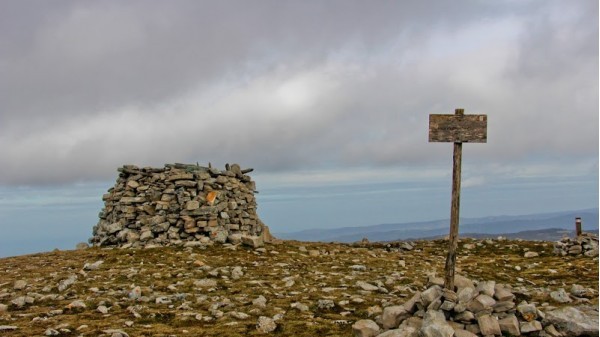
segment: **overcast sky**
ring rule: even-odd
[[[598,207],[598,0],[552,1],[226,1],[48,1],[10,0],[0,1],[0,231],[13,233],[18,240],[18,226],[30,237],[40,228],[48,228],[60,238],[76,231],[83,242],[89,234],[101,207],[101,194],[114,183],[119,165],[160,166],[171,161],[219,165],[236,162],[253,169],[259,191],[259,214],[271,228],[281,232],[302,228],[371,224],[442,218],[448,214],[452,144],[427,143],[428,114],[453,112],[455,108],[488,115],[488,143],[464,145],[463,182],[476,206],[463,204],[465,216],[496,215]]]

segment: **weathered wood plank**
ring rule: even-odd
[[[429,114],[429,142],[446,142],[483,143],[487,143],[487,115],[442,114]]]
[[[459,227],[460,198],[461,178],[462,154],[462,143],[458,142],[454,142],[453,163],[453,172],[452,187],[451,208],[449,242],[448,253],[445,264],[445,275],[444,284],[445,288],[454,291],[454,280],[456,260],[456,253],[458,241]]]

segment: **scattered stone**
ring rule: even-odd
[[[78,278],[77,275],[70,275],[70,276],[63,280],[59,282],[58,286],[58,290],[61,292],[65,290],[75,283]]]
[[[261,333],[268,333],[272,332],[276,330],[277,326],[276,321],[271,318],[264,316],[260,316],[258,320],[256,328]]]
[[[317,308],[321,310],[329,310],[334,308],[335,306],[335,304],[333,300],[325,299],[321,299],[317,301]]]
[[[0,331],[13,331],[18,329],[18,327],[17,326],[5,325],[0,325]]]
[[[83,268],[84,270],[89,271],[95,270],[99,268],[104,262],[102,259],[91,264],[90,263],[86,263]]]
[[[137,286],[136,286],[129,292],[128,297],[133,300],[138,300],[142,296],[142,292],[141,287]]]
[[[567,292],[562,288],[561,288],[557,291],[553,291],[550,293],[550,297],[555,301],[559,303],[568,303],[572,302],[572,301]]]
[[[320,254],[319,250],[309,250],[308,253],[308,255],[312,257],[316,257],[320,255]]]
[[[194,281],[194,286],[200,288],[212,288],[217,286],[217,281],[213,279],[208,279],[204,278],[206,279],[202,279]]]
[[[305,312],[309,310],[309,307],[306,305],[299,302],[295,302],[291,304],[290,307],[298,310],[302,312]]]
[[[229,313],[230,316],[235,318],[237,319],[244,320],[249,318],[250,316],[248,314],[241,312],[234,311]]]
[[[367,269],[367,267],[363,265],[353,265],[349,267],[351,269],[355,271],[366,271]]]
[[[379,287],[363,281],[357,281],[356,284],[357,287],[363,290],[368,291],[376,291],[380,288]]]
[[[20,296],[11,301],[12,305],[19,309],[23,308],[27,305],[29,304],[33,304],[35,301],[36,300],[32,297],[28,296]]]
[[[267,299],[262,295],[260,295],[260,296],[252,301],[252,303],[253,305],[261,308],[265,308],[266,307]]]
[[[60,333],[59,331],[54,329],[49,328],[45,330],[44,335],[47,336],[56,336],[60,335]]]
[[[540,255],[536,252],[529,251],[524,254],[525,259],[526,258],[530,258],[537,257]]]
[[[240,279],[244,274],[242,267],[238,266],[237,266],[233,268],[231,272],[231,278],[235,280]]]
[[[13,287],[14,290],[22,290],[26,288],[27,286],[27,282],[24,280],[16,280]]]
[[[129,337],[129,335],[125,332],[121,330],[117,329],[109,329],[105,330],[102,330],[102,332],[111,336],[112,337]]]
[[[105,314],[109,313],[108,312],[108,308],[106,306],[102,305],[98,306],[96,310],[100,313]]]
[[[67,305],[64,310],[68,310],[70,312],[81,312],[85,310],[87,306],[86,305],[83,301],[79,300],[75,300]]]

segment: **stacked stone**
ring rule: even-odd
[[[126,165],[118,169],[120,173],[116,183],[102,198],[105,204],[99,215],[99,222],[93,229],[93,236],[89,241],[96,246],[115,246],[138,247],[152,245],[161,245],[184,244],[188,242],[202,243],[231,241],[238,244],[243,237],[260,237],[265,226],[256,214],[255,183],[247,174],[253,169],[242,170],[238,164],[227,165],[224,171],[209,167],[183,164],[168,164],[163,168],[139,167],[132,165]]]
[[[516,305],[515,296],[509,286],[490,281],[479,282],[475,285],[472,281],[457,274],[455,280],[455,292],[443,288],[443,278],[430,278],[429,288],[424,291],[415,293],[412,298],[402,305],[389,306],[383,309],[382,315],[376,318],[377,322],[369,320],[360,320],[353,325],[354,336],[363,337],[372,336],[385,337],[453,337],[496,336],[504,335],[515,336],[549,336],[554,337],[563,336],[560,330],[564,330],[561,311],[551,311],[546,314],[537,308],[535,304],[523,301]],[[598,323],[583,321],[581,331],[598,331],[593,325]],[[565,319],[566,323],[571,319]]]
[[[591,233],[583,233],[583,234],[573,239],[565,237],[558,241],[554,245],[554,254],[563,256],[570,255],[575,255],[573,256],[582,255],[591,257],[595,257],[599,255],[599,241],[598,236]]]

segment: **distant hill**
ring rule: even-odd
[[[459,235],[463,238],[483,239],[490,238],[497,238],[498,236],[502,236],[508,239],[520,239],[532,241],[557,241],[565,236],[570,237],[575,237],[575,230],[570,230],[558,228],[549,228],[551,229],[532,230],[513,233],[494,234],[472,233],[462,233]],[[433,240],[443,238],[448,234],[444,235],[441,235],[429,237],[415,238],[410,238],[407,240]]]
[[[485,237],[502,235],[511,238],[519,238],[533,240],[555,240],[574,230],[575,217],[581,217],[584,231],[598,232],[598,219],[599,213],[598,208],[591,209],[512,216],[500,216],[477,218],[460,218],[460,236]],[[312,229],[288,233],[274,233],[278,238],[305,241],[338,242],[354,242],[366,238],[372,241],[386,241],[442,237],[448,234],[449,228],[449,220],[435,220],[432,221],[373,225],[375,226],[345,227],[330,229]]]

